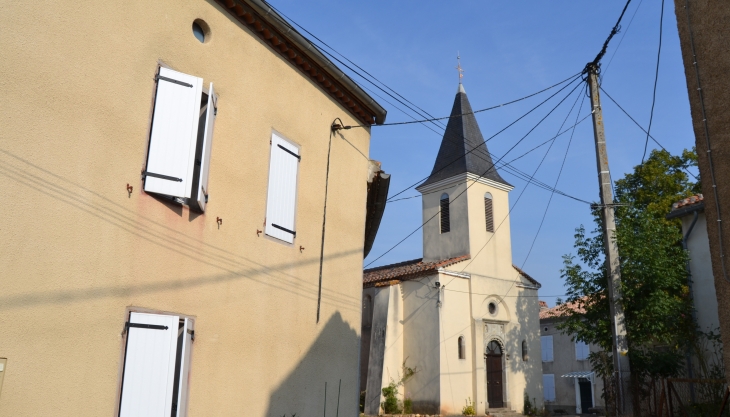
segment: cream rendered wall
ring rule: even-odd
[[[403,301],[400,285],[393,285],[384,289],[390,292],[388,309],[383,368],[383,373],[381,381],[381,387],[387,386],[394,380],[397,384],[402,376],[401,369],[404,357],[403,352],[404,339],[403,336]],[[403,400],[403,389],[399,388],[399,400]],[[384,401],[381,390],[381,397],[380,401]]]
[[[704,212],[699,212],[697,220],[687,242],[690,258],[690,268],[693,283],[692,287],[698,327],[704,332],[713,331],[717,332],[719,328],[718,307],[709,248],[706,219]],[[683,233],[686,234],[692,222],[693,215],[689,214],[682,218]]]
[[[0,270],[3,278],[0,296],[0,356],[9,358],[0,403],[0,416],[113,416],[118,400],[126,309],[140,307],[195,316],[196,336],[192,352],[188,415],[313,415],[322,412],[327,381],[327,414],[335,415],[338,379],[342,381],[339,415],[357,416],[357,375],[367,161],[345,141],[332,141],[321,321],[315,323],[326,159],[330,123],[337,116],[346,124],[358,124],[351,115],[210,0],[177,0],[102,2],[88,0],[69,2],[3,2],[0,6],[0,91],[0,169],[4,224],[0,229]],[[140,172],[144,164],[158,61],[214,84],[219,97],[210,171],[210,202],[203,216],[143,193]],[[257,234],[264,222],[270,136],[273,128],[301,146],[295,243],[290,246]],[[366,156],[369,150],[369,129],[351,129],[342,134]],[[206,20],[212,30],[210,41],[202,45],[194,38],[190,28],[195,18]],[[126,183],[135,188],[128,197]]]
[[[442,285],[442,304],[438,311],[441,325],[439,336],[441,375],[440,374],[441,398],[440,413],[444,415],[461,414],[461,410],[470,396],[473,401],[477,401],[474,394],[473,366],[474,352],[469,347],[473,346],[469,279],[450,275],[446,275],[442,273],[439,278]],[[465,338],[466,354],[466,359],[458,359],[458,339],[461,335]],[[483,358],[481,351],[476,353]],[[455,264],[455,270],[460,264]]]
[[[422,195],[423,219],[425,224],[423,228],[423,262],[431,262],[469,254],[469,240],[463,238],[469,235],[467,194],[459,196],[466,188],[465,182],[437,188]],[[440,233],[440,199],[443,193],[448,193],[450,200],[450,232]]]
[[[440,402],[440,353],[441,349],[439,344],[440,322],[438,303],[438,291],[435,287],[435,283],[439,280],[439,275],[434,275],[400,283],[403,295],[404,359],[407,365],[417,371],[413,378],[406,382],[404,388],[404,396],[413,400],[414,412],[424,414],[435,414],[439,412]]]

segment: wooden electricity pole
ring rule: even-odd
[[[597,68],[596,64],[588,64],[588,79],[592,108],[592,117],[594,132],[601,203],[601,209],[607,270],[609,275],[608,288],[610,311],[614,341],[613,346],[613,357],[614,373],[616,381],[617,407],[620,414],[625,415],[631,415],[632,402],[630,392],[627,385],[630,373],[624,316],[621,293],[621,280],[620,267],[616,237],[616,229],[612,186],[607,153],[602,110],[600,103]]]

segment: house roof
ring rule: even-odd
[[[257,36],[283,58],[289,62],[305,76],[310,79],[363,123],[367,125],[384,123],[387,111],[349,77],[326,57],[307,39],[303,36],[284,19],[264,0],[214,0],[235,19]]]
[[[704,198],[702,194],[697,194],[681,200],[673,204],[670,213],[665,217],[668,219],[682,217],[693,212],[698,211],[704,211]]]
[[[403,281],[434,274],[440,268],[449,266],[462,261],[469,259],[471,255],[466,255],[432,262],[423,262],[422,258],[402,262],[378,267],[364,270],[363,279],[363,283],[365,287],[390,285],[392,281]]]
[[[571,302],[558,305],[554,307],[546,309],[542,309],[539,313],[539,320],[547,319],[558,318],[564,315],[563,309],[568,309],[575,312],[580,313],[585,313],[585,309],[579,306],[577,302]]]
[[[420,187],[446,179],[464,173],[473,173],[487,179],[510,186],[499,174],[494,165],[462,84],[460,84],[457,92],[449,119],[431,175]]]
[[[387,286],[395,284],[401,281],[409,280],[425,276],[432,275],[437,272],[440,268],[444,268],[466,260],[470,259],[470,255],[466,255],[432,262],[423,262],[422,258],[402,262],[378,267],[364,270],[363,279],[363,283],[364,287],[381,286]],[[533,278],[517,267],[513,266],[520,274],[532,283],[539,288],[541,284]]]

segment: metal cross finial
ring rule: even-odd
[[[459,73],[459,82],[461,85],[461,79],[463,78],[463,74],[464,70],[461,68],[460,63],[460,55],[457,51],[457,63],[458,63],[457,67],[455,67]]]

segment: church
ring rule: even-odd
[[[399,401],[410,400],[413,412],[423,414],[461,414],[463,407],[472,401],[477,415],[499,412],[522,411],[525,397],[541,408],[543,400],[539,324],[538,282],[512,263],[509,209],[509,192],[514,188],[500,176],[489,153],[461,82],[431,175],[416,189],[422,194],[423,238],[423,258],[364,270],[363,278],[363,311],[360,368],[360,385],[364,393],[364,411],[366,415],[382,414],[382,388],[402,380],[405,367],[415,371],[398,389]]]

